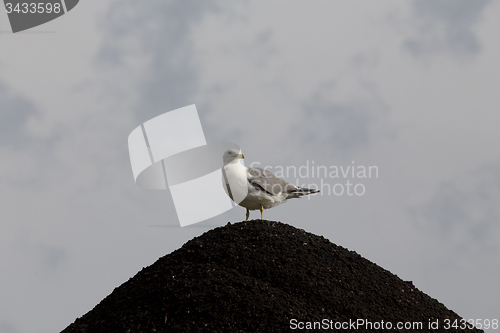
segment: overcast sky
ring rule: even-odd
[[[239,207],[192,227],[180,228],[170,191],[146,190],[134,185],[126,138],[140,124],[167,111],[196,103],[207,142],[229,141],[241,145],[247,167],[253,162],[276,169],[309,165],[330,167],[377,166],[379,177],[363,178],[300,177],[289,174],[286,180],[303,185],[363,184],[365,195],[334,195],[323,185],[323,192],[308,199],[293,200],[263,213],[266,219],[281,221],[324,237],[361,255],[413,284],[465,318],[497,318],[500,311],[500,130],[500,64],[500,3],[486,0],[354,1],[196,1],[192,0],[164,1],[105,0],[80,2],[72,11],[53,21],[22,33],[12,34],[5,11],[0,11],[0,227],[0,333],[59,332],[139,271],[214,226],[244,220],[246,209]],[[260,212],[253,211],[250,218],[259,218]]]

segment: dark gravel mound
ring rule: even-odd
[[[87,332],[227,332],[348,331],[363,332],[375,331],[454,332],[453,323],[461,325],[460,316],[413,286],[354,252],[333,244],[326,239],[279,222],[253,220],[219,227],[191,240],[179,249],[163,257],[117,288],[92,310],[62,331],[66,333]],[[398,330],[396,324],[405,322],[409,325],[418,325],[409,330]],[[429,329],[429,322],[439,324],[439,330]],[[476,333],[482,330],[469,330]]]

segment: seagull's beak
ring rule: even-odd
[[[242,155],[241,153],[241,157],[244,159],[245,158],[243,153]]]

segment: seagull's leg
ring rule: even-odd
[[[249,211],[250,210],[246,209],[246,221],[248,221],[249,215]]]
[[[263,214],[264,208],[262,204],[260,209],[261,213],[261,220],[263,220]]]

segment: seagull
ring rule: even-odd
[[[275,176],[272,172],[256,167],[246,167],[239,161],[245,157],[239,149],[229,149],[223,155],[223,187],[229,197],[239,205],[246,208],[246,221],[248,221],[249,215],[249,210],[260,210],[261,214],[261,220],[263,220],[263,213],[264,209],[269,209],[283,203],[288,199],[295,198],[299,198],[304,195],[318,193],[318,190],[299,187]]]

